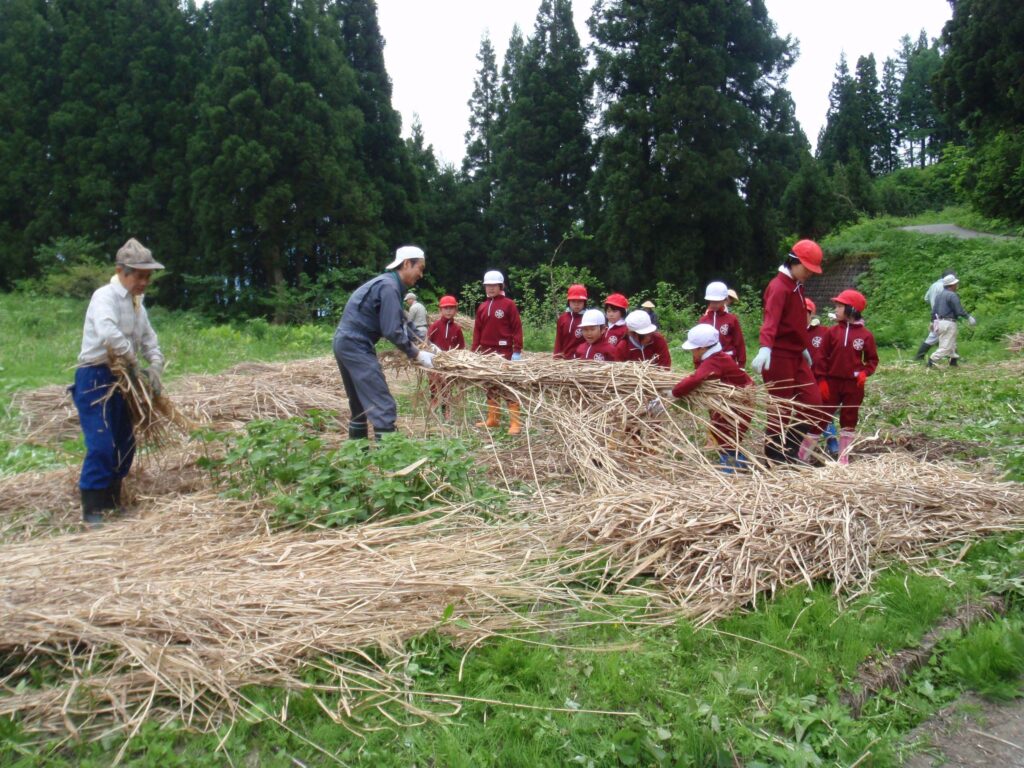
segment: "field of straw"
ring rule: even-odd
[[[486,386],[521,404],[527,429],[517,440],[487,434],[476,453],[487,478],[510,489],[508,511],[496,519],[469,505],[454,505],[411,519],[374,521],[342,530],[269,531],[264,500],[232,501],[218,495],[213,479],[194,467],[198,451],[186,443],[148,454],[132,485],[135,501],[131,514],[96,531],[77,530],[72,469],[0,480],[0,609],[4,617],[0,642],[6,658],[0,714],[15,714],[33,730],[90,736],[121,729],[130,735],[147,719],[184,721],[202,730],[250,710],[242,689],[252,683],[313,690],[328,713],[344,725],[363,707],[435,717],[458,709],[459,701],[419,689],[405,673],[405,642],[434,629],[469,649],[494,633],[532,635],[570,626],[583,608],[599,612],[620,594],[643,595],[649,620],[671,621],[682,614],[702,623],[749,606],[790,585],[826,580],[842,595],[866,589],[877,569],[896,559],[912,562],[951,551],[982,535],[1022,528],[1024,496],[1020,486],[899,453],[868,456],[845,466],[769,470],[756,463],[756,446],[770,402],[759,387],[741,394],[717,385],[676,406],[662,399],[678,375],[639,364],[601,365],[531,356],[519,363],[455,352],[438,356],[436,366],[465,412],[446,425],[416,397],[421,412],[402,428],[455,436],[471,430]],[[325,359],[182,381],[171,387],[176,406],[191,417],[237,428],[248,419],[309,407],[346,411],[337,373]],[[707,408],[755,419],[745,445],[756,465],[753,472],[723,476],[706,458]],[[47,664],[46,684],[26,684],[39,664]],[[397,374],[405,386],[426,384],[408,370]]]

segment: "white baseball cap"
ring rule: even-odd
[[[638,334],[643,335],[655,332],[658,327],[651,322],[650,314],[642,310],[636,310],[627,314],[626,323],[628,330]]]
[[[423,250],[416,246],[408,245],[397,248],[395,255],[395,259],[384,268],[388,270],[397,268],[406,260],[425,260],[425,255]]]
[[[601,310],[595,309],[589,309],[584,312],[581,320],[579,324],[580,327],[601,326],[606,325],[606,319],[604,314]]]
[[[504,284],[504,279],[502,273],[496,270],[491,270],[486,272],[483,278],[483,284],[485,285]]]
[[[713,301],[725,301],[728,297],[728,288],[724,282],[716,281],[707,284],[704,300]]]
[[[682,344],[683,350],[690,350],[707,348],[719,343],[720,338],[718,330],[713,326],[709,324],[699,324],[688,330],[687,339]]]

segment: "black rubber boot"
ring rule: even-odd
[[[950,367],[958,367],[958,358],[951,358],[949,363]]]
[[[109,489],[93,490],[80,489],[83,514],[83,521],[87,524],[93,526],[103,523],[103,512],[111,509]]]
[[[923,360],[926,354],[932,345],[923,342],[920,346],[915,356],[915,360]]]
[[[364,439],[368,439],[368,425],[365,423],[356,423],[350,422],[348,430],[349,440]]]
[[[777,439],[768,438],[765,443],[764,450],[764,454],[766,461],[770,464],[780,464],[787,463],[787,459],[786,454]]]
[[[394,433],[397,429],[393,428],[374,428],[374,438],[377,443],[382,439],[383,435]]]
[[[114,510],[121,514],[124,511],[122,503],[122,478],[118,478],[114,482],[108,489],[110,506],[110,509]]]

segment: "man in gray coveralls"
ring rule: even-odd
[[[353,292],[346,304],[334,337],[333,349],[350,405],[349,439],[368,438],[368,423],[373,424],[375,436],[395,431],[397,407],[388,387],[375,351],[375,343],[385,337],[415,362],[424,367],[432,368],[434,354],[416,349],[413,332],[406,323],[402,305],[402,291],[413,286],[422,276],[425,266],[424,251],[416,246],[404,246],[397,249],[395,259],[387,265],[384,273],[365,283]]]

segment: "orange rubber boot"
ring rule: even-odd
[[[510,424],[508,432],[509,435],[518,435],[521,431],[520,406],[518,402],[509,402],[508,406],[510,414]]]
[[[500,414],[498,401],[493,399],[488,398],[487,403],[487,415],[485,421],[477,422],[475,426],[491,429],[498,427],[500,424]]]

